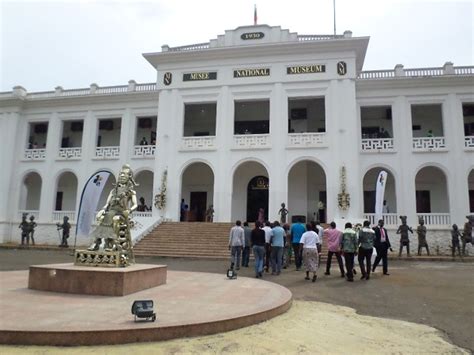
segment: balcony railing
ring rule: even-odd
[[[55,222],[62,222],[64,217],[66,216],[69,218],[69,222],[71,222],[75,221],[75,211],[53,211],[52,216],[52,220]]]
[[[361,147],[363,152],[393,152],[394,150],[394,142],[393,138],[375,138],[373,139],[362,139],[361,142]]]
[[[234,135],[233,140],[233,149],[267,149],[271,148],[270,139],[270,134],[246,134],[244,135]]]
[[[216,150],[216,136],[203,136],[201,137],[182,137],[181,142],[181,150],[191,151],[198,150]]]
[[[60,148],[58,154],[58,160],[74,160],[81,159],[82,153],[82,148],[80,147],[75,147],[73,148]]]
[[[111,159],[119,159],[120,153],[120,147],[118,146],[110,146],[108,147],[96,147],[95,155],[95,159],[102,159],[106,160]]]
[[[451,220],[450,215],[449,213],[417,213],[418,219],[423,218],[424,221],[426,225],[448,226],[452,225],[451,224]]]
[[[152,212],[150,211],[134,211],[133,213],[133,217],[148,217],[146,218],[152,217]]]
[[[464,138],[464,145],[465,149],[470,150],[474,150],[474,136],[468,136]]]
[[[288,133],[288,139],[287,148],[297,148],[318,147],[326,147],[327,145],[326,133]]]
[[[34,216],[37,221],[39,217],[39,210],[19,210],[18,213],[19,220],[21,220],[22,217],[25,212],[28,216],[28,218],[32,215]]]
[[[418,138],[413,138],[413,150],[416,151],[421,152],[442,151],[446,151],[446,142],[444,137],[416,137]]]
[[[405,69],[402,67],[398,69],[387,70],[383,70],[363,71],[359,74],[358,79],[389,79],[398,77],[415,78],[420,78],[440,76],[446,75],[467,76],[474,75],[474,66],[461,66],[455,67],[449,66],[451,67],[423,68],[409,68]]]
[[[384,224],[387,226],[397,226],[398,224],[398,214],[396,213],[383,213],[382,216],[383,221],[384,219]],[[367,213],[365,214],[364,215],[364,219],[369,220],[371,225],[376,225],[378,224],[378,220],[376,220],[376,218],[375,213]]]
[[[137,145],[139,146],[134,146],[134,151],[133,158],[154,158],[155,155],[156,145]]]
[[[44,160],[46,157],[46,149],[42,148],[43,149],[25,149],[24,154],[24,160],[36,160],[36,161],[40,160]]]

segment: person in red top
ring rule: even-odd
[[[342,234],[342,232],[336,229],[336,225],[335,221],[330,223],[330,228],[324,230],[324,237],[327,239],[328,251],[326,269],[325,275],[330,275],[330,271],[332,256],[335,255],[337,259],[341,273],[341,277],[345,277],[344,267],[343,263],[340,249],[340,245]]]

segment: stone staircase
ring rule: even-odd
[[[228,247],[229,232],[234,223],[228,223],[185,222],[164,222],[157,227],[149,234],[139,241],[134,248],[134,252],[136,256],[154,256],[177,257],[205,258],[212,259],[227,259],[231,256]],[[326,242],[323,243],[321,259],[321,263],[325,263],[327,254]],[[333,264],[337,259],[333,258]]]
[[[134,252],[136,256],[156,256],[179,257],[225,259],[229,258],[230,253],[228,247],[229,232],[233,224],[229,223],[184,222],[164,222],[157,227],[135,245]]]

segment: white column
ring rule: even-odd
[[[341,80],[333,80],[331,83],[330,98],[329,102],[332,116],[328,119],[333,121],[331,137],[337,137],[335,142],[330,149],[337,147],[337,157],[335,163],[331,164],[337,172],[334,180],[330,180],[328,175],[328,181],[334,181],[338,187],[335,195],[328,195],[336,197],[332,208],[328,200],[328,212],[336,207],[335,214],[335,218],[361,218],[363,214],[362,205],[362,184],[359,166],[359,154],[360,130],[358,130],[359,125],[357,121],[358,118],[355,91],[355,81],[352,79],[345,79]],[[337,206],[337,194],[340,193],[341,187],[340,171],[343,165],[346,169],[346,192],[350,194],[350,208],[346,211],[340,210]],[[328,186],[333,185],[328,183]]]
[[[14,112],[6,112],[0,115],[0,131],[10,133],[2,135],[2,149],[0,149],[0,160],[2,163],[2,168],[0,171],[0,196],[4,196],[0,201],[0,220],[6,224],[0,224],[0,242],[7,242],[12,241],[12,227],[16,228],[19,195],[19,191],[17,187],[21,182],[14,178],[14,168],[16,160],[15,150],[19,149],[22,154],[24,149],[23,139],[17,140],[19,123],[21,115],[20,110],[15,108]],[[11,222],[9,225],[5,222]]]
[[[56,190],[56,168],[55,159],[56,159],[60,145],[61,125],[57,112],[53,112],[49,120],[46,144],[46,166],[41,175],[42,182],[40,202],[39,221],[44,222],[50,222],[52,219],[52,212],[55,206]]]
[[[462,102],[458,99],[454,93],[448,95],[445,105],[443,105],[443,123],[444,135],[446,138],[448,148],[452,156],[458,157],[455,159],[446,159],[446,167],[450,173],[447,177],[447,185],[449,201],[449,209],[451,216],[451,222],[459,225],[465,220],[465,216],[469,213],[469,193],[468,178],[469,172],[472,167],[472,157],[469,161],[470,155],[464,152],[464,127],[462,107]]]
[[[98,122],[95,116],[92,111],[88,111],[86,116],[84,118],[83,132],[82,143],[82,160],[85,161],[92,160],[95,156],[95,150],[97,142],[97,138]]]
[[[403,95],[396,98],[393,113],[394,144],[397,151],[397,157],[396,161],[398,165],[396,169],[400,172],[398,176],[396,197],[397,195],[397,214],[408,216],[408,221],[417,221],[416,212],[416,178],[415,167],[409,163],[413,161],[412,142],[412,131],[411,108],[410,104]]]
[[[158,118],[157,137],[157,144],[154,175],[154,196],[160,192],[161,183],[164,170],[167,169],[168,173],[167,181],[166,206],[164,212],[156,209],[154,209],[158,215],[162,215],[175,221],[179,221],[179,209],[180,195],[179,188],[181,184],[177,165],[176,164],[176,159],[179,140],[182,134],[182,130],[179,130],[175,119],[178,102],[178,94],[177,90],[161,90],[159,97]]]
[[[234,122],[232,101],[228,86],[222,86],[218,100],[216,118],[216,142],[218,149],[215,167],[216,168],[214,179],[214,221],[219,222],[227,222],[231,221],[232,196],[233,181],[232,170],[232,163],[229,159],[229,155],[233,140],[233,124]]]
[[[281,83],[275,83],[270,98],[270,130],[271,144],[272,148],[270,161],[276,162],[270,166],[269,177],[269,192],[268,215],[268,219],[272,221],[280,219],[278,213],[282,202],[287,203],[288,176],[285,174],[286,170],[283,164],[286,153],[287,131],[287,104],[284,99],[284,91]]]
[[[121,120],[120,143],[119,142],[120,150],[120,160],[122,164],[129,163],[133,149],[133,145],[134,135],[135,130],[133,124],[135,120],[130,108],[127,108],[122,116]]]

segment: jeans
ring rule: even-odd
[[[300,269],[302,265],[302,249],[299,243],[292,243],[293,251],[294,251],[295,263],[296,269]]]
[[[279,247],[273,246],[271,248],[271,256],[272,272],[280,274],[282,266],[282,261],[283,247]]]
[[[242,250],[242,246],[232,246],[231,249],[231,265],[236,267],[239,268],[240,268],[240,262]]]
[[[346,269],[346,275],[348,280],[353,280],[353,276],[354,260],[354,254],[356,253],[344,252],[344,256]]]
[[[242,258],[242,266],[244,267],[248,267],[250,255],[250,248],[249,246],[245,246],[243,249]]]
[[[253,246],[253,250],[255,261],[255,271],[256,275],[263,272],[263,266],[265,254],[265,247],[263,246],[259,246],[255,245]]]
[[[359,248],[358,254],[358,258],[360,269],[363,277],[364,276],[370,276],[371,266],[371,259],[373,251],[373,248],[369,249],[367,249]],[[365,260],[366,262],[366,267],[368,268],[365,268]]]

